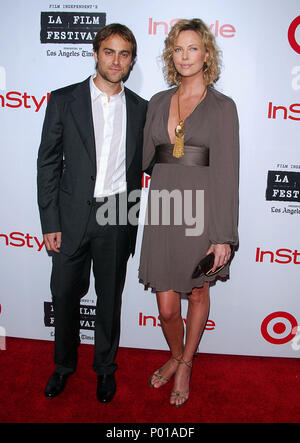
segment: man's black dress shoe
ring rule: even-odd
[[[53,398],[57,396],[62,393],[66,385],[66,382],[68,378],[71,374],[67,374],[63,375],[56,372],[54,372],[49,379],[44,393],[46,398]]]
[[[98,375],[97,393],[97,397],[100,403],[109,403],[113,398],[115,394],[116,390],[116,385],[115,378],[113,374],[106,374],[102,375]]]

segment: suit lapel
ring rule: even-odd
[[[74,89],[73,94],[75,100],[72,101],[71,106],[71,110],[72,114],[77,126],[78,131],[81,137],[82,141],[95,168],[96,168],[96,157],[95,142],[93,120],[92,113],[91,98],[89,82],[90,82],[90,78],[89,78],[78,85],[76,89]]]
[[[126,172],[128,171],[135,154],[136,147],[137,133],[138,126],[137,125],[137,114],[138,102],[134,96],[130,92],[127,88],[125,88],[126,106],[126,117],[127,121],[126,132]]]
[[[83,143],[94,166],[96,169],[96,155],[94,131],[92,112],[90,88],[89,83],[91,78],[89,78],[78,85],[73,92],[74,99],[70,105],[72,114]],[[137,115],[138,101],[125,86],[126,108],[126,172],[128,171],[135,154],[138,127],[137,122]]]

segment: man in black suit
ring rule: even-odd
[[[110,24],[99,31],[93,42],[97,73],[82,82],[52,92],[47,107],[38,157],[38,201],[42,228],[47,249],[53,253],[53,263],[51,281],[55,322],[55,369],[46,386],[45,397],[52,398],[60,394],[64,389],[67,379],[76,369],[79,340],[79,318],[80,298],[88,291],[92,263],[97,297],[95,328],[95,351],[93,368],[98,375],[97,394],[98,400],[103,403],[111,402],[116,390],[114,374],[117,367],[115,359],[119,343],[121,298],[129,255],[134,253],[138,223],[130,223],[128,219],[129,205],[124,209],[124,201],[128,202],[128,197],[141,189],[143,128],[146,116],[147,102],[124,86],[122,80],[128,76],[136,58],[136,41],[131,31],[122,24]]]

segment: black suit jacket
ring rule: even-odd
[[[93,198],[96,174],[96,155],[89,78],[84,81],[52,92],[48,103],[42,133],[37,165],[38,202],[43,233],[62,232],[62,239],[61,252],[71,256],[78,248],[85,231],[91,209],[91,202]],[[127,189],[128,195],[132,190],[141,189],[143,131],[147,108],[147,101],[143,99],[127,88],[125,88],[127,119],[126,146],[126,171]],[[131,242],[131,253],[134,254],[137,226],[129,226]]]

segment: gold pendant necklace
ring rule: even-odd
[[[179,123],[176,125],[175,130],[175,137],[176,135],[173,151],[173,157],[178,158],[182,157],[184,154],[184,121],[185,120],[181,119],[180,112],[179,88],[177,92],[178,94],[178,101],[177,99],[178,109]],[[197,104],[193,109],[190,114],[190,116],[203,99],[207,90],[206,86],[201,96],[200,100]]]

